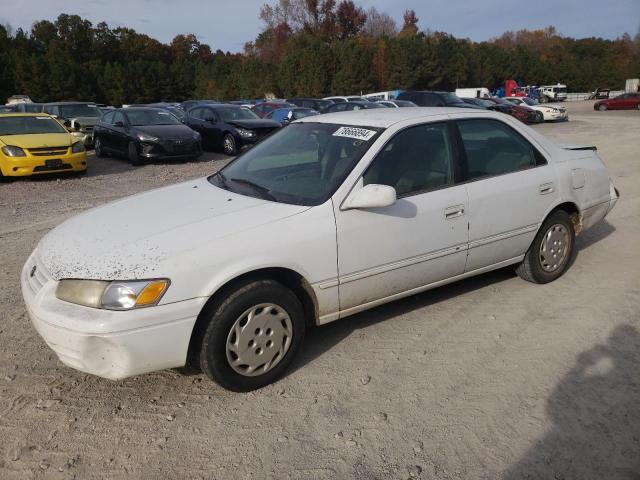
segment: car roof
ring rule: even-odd
[[[62,102],[52,102],[44,103],[41,105],[98,105],[94,102],[86,101],[64,101]]]
[[[329,113],[311,117],[306,117],[296,122],[307,122],[326,123],[355,126],[367,126],[381,128],[388,128],[397,123],[408,120],[417,119],[423,119],[428,121],[429,117],[448,115],[458,115],[462,113],[472,113],[498,117],[500,114],[489,111],[482,111],[478,109],[469,109],[454,107],[407,107],[405,108],[396,108],[364,109],[352,111]]]
[[[132,106],[134,107],[118,108],[113,110],[116,111],[124,111],[122,112],[137,111],[144,110],[161,111],[165,109],[161,107],[147,106]]]

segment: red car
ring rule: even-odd
[[[594,105],[594,109],[601,111],[619,109],[640,109],[640,93],[626,93],[616,97],[595,102]]]
[[[283,108],[296,108],[296,105],[283,101],[270,101],[266,102],[258,103],[250,109],[255,113],[261,118],[263,118],[272,111],[276,109]]]

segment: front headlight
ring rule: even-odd
[[[147,142],[156,142],[159,140],[158,138],[148,134],[144,133],[138,133],[137,136],[140,141]]]
[[[78,153],[83,152],[86,150],[84,144],[81,142],[75,142],[72,146],[71,150],[73,154],[74,153]]]
[[[252,131],[247,129],[241,128],[237,128],[239,135],[245,138],[250,138],[255,136],[255,132]]]
[[[4,146],[3,148],[2,146],[2,151],[6,156],[11,157],[22,157],[26,156],[26,155],[23,149],[19,147],[15,146]]]
[[[128,281],[113,281],[75,280],[60,280],[56,290],[56,297],[61,300],[89,307],[113,310],[126,310],[155,305],[159,302],[166,291],[170,283],[168,279],[163,279]]]

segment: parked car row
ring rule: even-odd
[[[396,99],[381,94],[371,97],[354,95],[319,98],[299,97],[277,100],[239,100],[228,102],[208,99],[126,105],[118,108],[86,102],[19,103],[0,107],[0,114],[17,114],[15,122],[22,122],[23,127],[45,125],[29,118],[27,114],[40,114],[36,119],[48,118],[67,131],[57,133],[71,137],[57,147],[74,145],[76,151],[67,153],[82,156],[77,145],[82,144],[85,149],[95,147],[97,157],[122,156],[136,166],[150,160],[168,158],[196,159],[204,149],[215,149],[232,156],[253,145],[275,130],[302,118],[315,115],[359,110],[416,107],[450,107],[497,111],[511,116],[525,123],[537,123],[545,121],[568,120],[567,108],[560,104],[540,104],[528,97],[492,97],[478,89],[457,89],[461,96],[445,91],[396,91]],[[32,168],[25,166],[25,158],[19,162],[2,151],[2,167],[0,171],[4,176],[65,171],[83,171],[82,164],[67,162],[61,148],[56,150],[50,149],[56,159],[32,154],[40,162]],[[627,93],[618,97],[601,100],[593,104],[596,110],[631,108],[640,109],[640,93]],[[31,138],[30,149],[49,147],[50,142],[34,147],[37,136],[42,133],[36,128]],[[4,146],[22,148],[18,145],[9,144]],[[25,150],[25,156],[32,155]]]

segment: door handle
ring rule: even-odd
[[[548,194],[554,192],[554,186],[553,182],[548,182],[550,183],[541,184],[539,187],[539,193],[542,195]]]
[[[463,205],[459,205],[455,206],[447,207],[444,211],[446,220],[447,219],[453,219],[461,216],[464,215],[465,211],[465,206]]]

